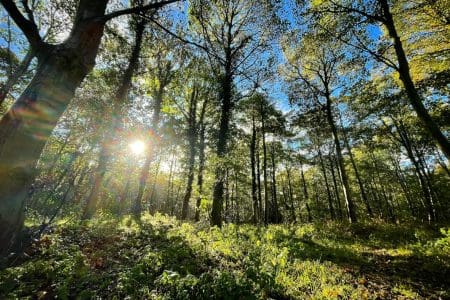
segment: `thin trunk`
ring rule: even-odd
[[[332,132],[332,134],[334,141],[339,169],[339,174],[342,181],[342,185],[349,223],[353,223],[357,222],[356,212],[354,204],[352,199],[350,187],[346,170],[345,169],[344,161],[338,133],[333,116],[331,104],[331,96],[327,90],[326,97],[327,102],[326,109],[327,119]]]
[[[352,148],[350,146],[345,128],[342,128],[343,137],[345,146],[346,147],[349,154],[350,161],[356,176],[360,191],[361,195],[361,199],[362,199],[367,211],[368,214],[372,219],[373,215],[372,208],[371,208],[367,194],[358,169],[352,152]],[[341,127],[343,127],[343,123],[341,118]]]
[[[288,188],[290,203],[290,207],[292,219],[292,220],[295,224],[297,222],[296,217],[295,210],[294,199],[292,183],[291,176],[291,172],[290,168],[289,168],[286,169],[288,182]]]
[[[260,160],[260,154],[259,139],[257,139],[256,144],[255,151],[256,149],[255,157],[256,155],[256,173],[257,181],[258,197],[259,215],[258,213],[259,218],[258,222],[262,222],[261,221],[263,217],[263,207],[262,198],[261,179],[261,174],[260,169],[261,171]]]
[[[408,157],[412,163],[416,171],[419,181],[420,186],[422,190],[423,198],[425,202],[425,207],[427,211],[427,218],[429,223],[433,223],[436,219],[435,209],[432,196],[428,187],[427,181],[420,164],[419,160],[414,153],[412,141],[409,136],[408,132],[406,128],[402,122],[394,122],[394,124],[400,137],[400,141],[407,152]]]
[[[195,156],[196,158],[197,147],[196,143],[197,139],[197,113],[198,89],[194,86],[191,97],[189,105],[189,109],[188,116],[189,114],[187,134],[188,144],[188,173],[187,178],[186,189],[185,194],[183,199],[181,219],[184,220],[187,218],[189,209],[189,204],[192,192],[192,188],[194,180]]]
[[[333,181],[333,185],[335,193],[339,217],[339,219],[343,220],[343,215],[342,211],[341,202],[339,194],[338,184],[337,183],[336,176],[334,168],[334,160],[330,154],[328,157],[329,158],[330,168],[332,176]]]
[[[327,173],[321,150],[318,147],[318,154],[320,162],[322,173],[324,177],[325,185],[327,194],[328,206],[329,211],[331,220],[332,219],[333,221],[335,218],[334,208],[333,208],[331,191],[329,185]]]
[[[261,127],[262,144],[263,148],[263,169],[264,191],[264,222],[267,226],[269,219],[269,208],[268,187],[267,162],[267,149],[265,135],[265,113],[264,108],[262,103],[262,101],[260,105]]]
[[[303,191],[305,201],[305,205],[307,210],[308,218],[308,222],[312,222],[312,217],[310,208],[308,203],[309,199],[306,182],[303,169],[303,165],[300,166],[301,170],[301,176]],[[300,213],[301,215],[301,212]]]
[[[277,189],[276,174],[275,153],[275,146],[273,142],[270,153],[271,155],[272,173],[272,198],[270,218],[272,222],[277,223],[281,223],[282,219],[279,209],[277,195]]]
[[[255,117],[253,113],[252,116],[252,133],[250,145],[250,151],[251,171],[252,193],[253,208],[253,212],[252,219],[253,224],[257,224],[259,219],[258,212],[259,211],[258,204],[257,189],[256,174],[256,169],[255,171],[256,165],[255,161],[256,141],[256,132]]]
[[[200,209],[203,191],[203,176],[205,165],[205,152],[206,144],[205,142],[206,126],[204,118],[205,116],[207,105],[207,101],[205,98],[203,105],[200,116],[199,123],[200,128],[199,129],[199,145],[198,149],[199,153],[199,165],[197,179],[198,195],[196,203],[195,220],[197,223],[200,219]]]

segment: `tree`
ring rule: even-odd
[[[356,213],[351,193],[350,186],[342,152],[338,130],[334,117],[333,102],[334,104],[333,96],[343,86],[339,83],[345,79],[338,76],[338,68],[342,68],[345,54],[336,42],[328,40],[327,37],[319,33],[310,33],[303,37],[300,48],[285,48],[285,51],[290,69],[290,74],[286,74],[291,81],[300,81],[307,93],[306,97],[313,98],[313,105],[317,105],[319,110],[323,110],[333,138],[339,169],[339,173],[342,183],[348,218],[350,222],[357,222]],[[330,199],[330,215],[334,216],[332,205]],[[324,98],[324,103],[320,101]],[[330,45],[334,42],[334,46]],[[302,56],[298,55],[302,52]]]
[[[430,115],[414,82],[411,75],[410,65],[403,45],[402,38],[399,34],[392,12],[392,3],[387,0],[378,0],[368,5],[363,1],[359,1],[348,3],[345,1],[328,0],[324,1],[318,1],[311,4],[311,13],[322,16],[314,19],[331,20],[324,15],[343,15],[347,17],[340,22],[338,33],[333,33],[346,43],[362,51],[396,71],[408,96],[409,102],[417,114],[427,132],[431,135],[446,157],[450,160],[450,142]],[[372,24],[381,24],[386,30],[386,34],[391,40],[390,44],[384,44],[382,49],[374,49],[365,40],[367,32],[367,26]],[[325,21],[318,25],[323,28],[328,28],[329,32],[336,32],[336,22],[334,18],[332,22],[331,29]],[[390,59],[388,49],[393,47],[395,59]]]
[[[223,1],[215,1],[197,0],[191,2],[190,10],[193,30],[201,41],[198,43],[206,53],[214,69],[220,88],[218,95],[221,113],[217,137],[216,152],[218,159],[222,160],[226,157],[230,123],[233,108],[239,97],[236,96],[234,82],[237,76],[247,78],[249,70],[258,58],[257,55],[267,47],[268,40],[267,36],[269,21],[268,9],[271,7],[269,1],[258,1],[254,0],[248,1],[239,0]],[[221,162],[216,167],[213,194],[213,202],[211,214],[211,225],[222,226],[222,211],[224,196],[224,188],[226,169]]]
[[[143,6],[125,9],[106,14],[107,0],[97,1],[79,0],[77,10],[69,37],[64,42],[55,45],[44,42],[40,35],[31,10],[28,6],[28,2],[24,0],[24,9],[29,19],[27,19],[12,0],[1,0],[2,4],[16,24],[22,30],[38,60],[38,67],[35,75],[28,86],[0,122],[0,177],[4,179],[0,183],[0,227],[5,228],[0,235],[0,255],[6,255],[18,238],[23,224],[23,206],[28,187],[34,176],[34,168],[44,146],[57,122],[74,95],[76,89],[94,66],[98,50],[106,22],[117,16],[148,10],[155,9],[176,1],[172,0],[156,2]]]

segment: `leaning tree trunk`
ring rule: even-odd
[[[446,137],[432,118],[424,105],[415,85],[411,77],[409,63],[407,58],[400,38],[397,31],[389,5],[387,0],[380,0],[381,7],[383,12],[383,23],[386,27],[389,35],[393,40],[395,52],[397,57],[398,65],[397,71],[402,82],[411,104],[425,128],[435,141],[447,158],[450,160],[450,142]]]
[[[339,169],[339,173],[342,183],[342,185],[347,212],[349,222],[354,223],[357,221],[356,213],[354,205],[351,194],[350,187],[348,180],[347,172],[346,172],[339,138],[337,129],[334,121],[331,104],[331,96],[327,91],[326,96],[327,103],[326,108],[327,120],[331,129],[334,141],[338,163]]]
[[[35,167],[44,146],[57,122],[73,97],[76,89],[95,64],[95,60],[104,28],[104,21],[93,18],[104,14],[108,0],[94,1],[81,0],[79,5],[75,22],[69,37],[64,43],[57,45],[46,45],[45,49],[39,49],[38,66],[34,77],[28,86],[0,122],[0,179],[0,228],[2,228],[0,235],[0,255],[5,255],[11,248],[18,237],[24,222],[23,208],[28,189],[34,177]]]

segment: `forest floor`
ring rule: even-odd
[[[27,250],[25,256],[13,266],[0,272],[0,299],[21,298],[43,299],[58,298],[70,298],[87,299],[96,297],[112,299],[314,299],[450,299],[450,230],[440,230],[414,226],[381,224],[364,224],[352,225],[335,223],[294,225],[271,225],[266,228],[247,225],[227,225],[221,230],[200,224],[181,223],[172,218],[159,215],[151,216],[145,215],[139,224],[129,217],[119,220],[104,218],[81,224],[61,222],[53,227]]]

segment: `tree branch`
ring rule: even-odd
[[[44,43],[40,35],[39,36],[39,31],[36,24],[31,20],[26,19],[12,0],[0,0],[0,2],[16,24],[24,34],[34,51],[39,52],[40,48]]]
[[[143,12],[153,9],[157,9],[169,4],[181,1],[184,1],[182,0],[164,0],[166,1],[161,1],[153,3],[139,7],[134,7],[126,9],[116,11],[105,15],[100,18],[101,21],[106,22],[116,17],[118,17],[124,15]]]

